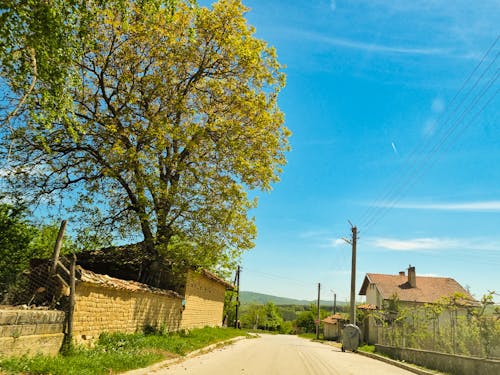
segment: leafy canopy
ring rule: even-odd
[[[157,258],[164,255],[174,261],[182,259],[201,266],[229,265],[242,251],[252,247],[256,229],[247,212],[257,204],[246,195],[249,189],[269,190],[285,163],[289,132],[277,104],[277,94],[284,85],[284,77],[274,49],[255,37],[244,16],[246,9],[239,0],[218,0],[210,10],[191,1],[125,0],[111,0],[99,2],[75,2],[65,10],[65,20],[57,30],[67,30],[72,49],[56,60],[63,63],[63,77],[72,77],[56,87],[63,87],[67,110],[62,113],[54,106],[46,103],[42,85],[28,99],[28,111],[4,140],[3,153],[9,152],[12,188],[31,195],[34,200],[57,194],[79,200],[74,207],[76,214],[88,216],[95,225],[131,239],[141,233],[147,251]],[[8,41],[15,44],[6,52],[28,48],[28,39],[20,38]],[[19,79],[5,74],[1,74],[12,90],[28,90],[18,86]],[[55,59],[58,53],[49,46],[42,45],[38,52]],[[32,73],[27,69],[18,73],[28,82]],[[57,1],[47,1],[54,11],[61,4]],[[22,22],[36,22],[25,14]],[[50,42],[55,36],[46,30]]]

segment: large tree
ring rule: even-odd
[[[72,62],[78,53],[82,52],[81,46],[86,40],[88,25],[92,15],[92,8],[85,5],[88,1],[82,0],[0,0],[0,76],[4,84],[8,84],[9,88],[2,87],[0,99],[0,130],[5,131],[36,103],[45,107],[44,117],[38,117],[39,122],[49,123],[71,107],[70,93],[67,89],[72,78]]]
[[[78,198],[78,212],[87,214],[100,225],[120,231],[130,237],[141,232],[146,250],[157,260],[167,253],[170,259],[182,258],[206,267],[228,263],[243,250],[252,248],[256,225],[247,213],[257,203],[246,195],[248,190],[257,189],[268,190],[277,179],[285,160],[289,132],[283,124],[283,115],[277,106],[277,95],[285,82],[274,49],[253,36],[254,30],[244,19],[245,8],[239,0],[220,0],[208,8],[198,6],[194,1],[112,0],[91,2],[93,17],[88,19],[89,10],[73,7],[72,17],[78,20],[79,11],[85,18],[85,36],[63,70],[72,78],[64,82],[65,97],[71,100],[64,113],[54,113],[54,106],[46,105],[43,95],[30,95],[27,111],[5,140],[4,152],[10,152],[11,185],[37,198],[62,192],[66,197]]]

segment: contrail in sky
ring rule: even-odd
[[[398,155],[399,155],[399,153],[396,147],[394,142],[391,142],[391,145],[395,154]]]

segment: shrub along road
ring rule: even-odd
[[[238,341],[232,345],[187,360],[149,373],[159,375],[183,374],[188,375],[232,375],[236,374],[249,375],[377,375],[408,375],[413,373],[385,363],[353,353],[347,352],[343,353],[337,348],[290,335],[262,335],[258,338]]]

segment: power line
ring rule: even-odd
[[[368,217],[374,215],[378,207],[391,196],[391,193],[396,190],[393,181],[400,172],[403,167],[401,167],[400,170],[396,171],[390,179],[381,198],[378,199],[375,204],[368,208],[360,219],[361,223],[366,222]],[[489,47],[488,49],[482,57],[480,61],[462,84],[459,90],[455,94],[450,102],[449,107],[450,109],[454,104],[472,78],[486,60],[487,57],[493,49],[500,39],[500,34]],[[412,164],[416,159],[427,147],[431,145],[432,141],[428,140],[427,142],[421,143],[416,147],[413,150],[406,159],[407,163],[403,164]],[[455,107],[458,108],[468,96],[472,90],[469,91]],[[448,112],[444,112],[439,116],[437,123],[439,124]],[[482,77],[499,55],[498,54],[495,58],[485,70],[480,78]],[[446,125],[450,117],[448,115],[442,126]],[[479,81],[477,80],[473,87],[474,88]],[[410,170],[407,174],[412,172]]]
[[[248,272],[261,275],[272,279],[278,279],[287,281],[295,283],[299,285],[303,286],[312,287],[310,286],[315,284],[311,283],[304,283],[306,282],[300,280],[294,279],[280,275],[272,274],[260,271],[250,269],[247,267],[245,267],[246,272],[248,273]]]
[[[384,205],[380,207],[379,213],[365,222],[365,232],[368,226],[372,226],[372,222],[378,221],[383,214],[395,206],[396,204],[408,190],[421,176],[441,158],[443,154],[439,155],[438,152],[441,148],[445,146],[446,142],[456,131],[460,129],[458,126],[455,126],[448,131],[444,138],[437,144],[434,147],[426,156],[419,170],[418,168],[414,168],[413,173],[398,187],[399,191],[395,191],[390,201]],[[483,112],[496,95],[498,91],[496,91],[487,102],[465,126],[460,130],[463,130],[457,135],[455,135],[455,139],[464,133],[466,129],[470,127],[471,123]],[[466,115],[472,111],[472,106],[486,94],[484,89],[480,95],[481,96],[477,96],[472,105],[468,108],[467,112],[464,111],[457,125],[460,125]],[[498,73],[494,80],[490,81],[485,89],[489,89],[498,78]],[[423,168],[427,166],[427,170]]]
[[[371,222],[367,223],[365,228],[365,232],[369,230],[369,228],[376,224],[388,210],[392,209],[407,191],[416,181],[420,177],[427,171],[421,170],[420,174],[416,175],[414,179],[408,182],[405,187],[405,190],[401,192],[400,196],[395,198],[388,206],[384,207],[385,211],[374,218]],[[462,129],[462,133],[460,135],[464,133],[467,128],[469,127],[486,108],[490,103],[496,96],[499,90],[497,90],[490,98],[487,102],[481,109],[481,110],[477,112],[473,119]],[[436,159],[430,161],[431,165],[435,164],[438,160]]]
[[[362,223],[368,221],[368,217],[376,215],[382,204],[397,193],[400,188],[399,185],[392,183],[398,173],[400,172],[398,171],[393,176],[388,184],[387,189],[384,189],[383,197],[367,210],[361,221]],[[414,172],[419,167],[416,163],[418,156],[424,153],[425,149],[432,147],[432,141],[428,141],[418,145],[413,151],[407,159],[408,163],[413,166],[405,171],[405,176],[411,176]],[[472,87],[462,99],[455,107],[454,111],[447,111],[440,116],[440,119],[446,116],[446,120],[440,128],[443,128],[442,132],[446,131],[445,125],[448,123],[451,117],[451,116],[447,114],[455,112],[463,103],[478,84],[485,74],[496,60],[498,56],[498,53],[497,55],[476,81]],[[459,91],[455,95],[450,104],[450,108],[451,108],[462,92],[483,63],[498,41],[500,37],[500,35],[489,48],[475,68],[462,85]]]
[[[466,94],[453,110],[446,112],[446,120],[444,124],[448,123],[450,119],[454,119],[448,129],[444,128],[441,133],[445,132],[438,141],[433,145],[422,144],[416,147],[408,159],[410,162],[423,152],[421,150],[428,149],[423,162],[413,164],[411,168],[407,170],[402,179],[396,184],[391,181],[390,188],[386,190],[382,197],[364,213],[362,221],[365,231],[375,223],[389,210],[394,207],[397,202],[406,192],[425,172],[424,167],[432,166],[437,160],[438,152],[455,133],[462,128],[458,135],[464,134],[464,132],[495,97],[497,92],[492,95],[484,106],[473,117],[468,123],[462,125],[467,115],[475,110],[475,106],[486,95],[487,91],[491,88],[498,78],[498,69],[482,88],[468,104],[458,117],[455,117],[467,99],[480,83],[486,74],[497,60],[499,53],[497,53],[495,57],[483,71]],[[452,100],[452,104],[456,100],[478,70],[499,40],[499,36],[484,55],[480,62],[466,80],[459,91]]]

